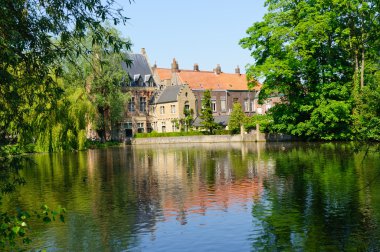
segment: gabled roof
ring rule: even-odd
[[[132,65],[128,67],[127,66],[124,61],[122,64],[123,69],[128,72],[129,76],[132,78],[136,75],[140,75],[144,77],[144,76],[148,75],[152,75],[152,73],[149,65],[144,55],[140,54],[128,54],[128,58],[132,61]]]
[[[173,86],[169,86],[164,89],[159,96],[156,102],[157,104],[164,103],[174,102],[178,100],[177,99],[179,93],[183,87],[183,85],[175,85]]]
[[[175,73],[183,84],[187,83],[192,90],[201,89],[224,90],[234,90],[243,91],[248,90],[248,82],[245,74],[227,73],[223,73],[217,74],[211,71],[203,71],[183,70],[173,73],[174,75]],[[161,80],[170,79],[172,73],[170,69],[161,68],[157,68],[157,72]],[[260,90],[262,84],[258,83],[254,90]]]

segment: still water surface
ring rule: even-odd
[[[50,251],[306,251],[380,251],[380,158],[378,153],[355,153],[351,144],[277,144],[251,143],[240,144],[165,145],[125,147],[74,153],[32,155],[33,163],[27,163],[21,172],[28,183],[4,200],[3,208],[10,209],[20,206],[25,209],[38,209],[43,202],[54,208],[60,205],[67,208],[66,223],[41,224],[33,223],[31,249],[46,249]]]

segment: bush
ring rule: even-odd
[[[244,123],[244,127],[246,131],[249,131],[253,129],[256,129],[256,125],[259,124],[260,126],[260,131],[263,132],[267,132],[267,133],[271,131],[271,125],[273,124],[273,120],[271,116],[269,115],[263,115],[257,114],[246,118],[246,122]]]
[[[229,130],[221,129],[216,130],[214,131],[215,135],[229,135],[233,133]]]
[[[31,153],[35,152],[35,145],[33,144],[22,145],[18,144],[11,144],[13,145],[8,145],[0,146],[0,157],[2,156],[15,155],[19,155],[25,153]]]
[[[196,131],[182,132],[171,132],[159,133],[155,131],[150,132],[152,133],[139,133],[135,134],[134,138],[144,138],[163,137],[174,137],[185,136],[189,136],[204,135],[203,132]]]

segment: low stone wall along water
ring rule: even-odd
[[[252,132],[250,134],[234,135],[210,135],[192,136],[170,137],[141,138],[134,138],[126,143],[134,145],[149,144],[160,144],[183,143],[220,143],[227,142],[225,143],[234,142],[271,142],[290,141],[292,140],[291,136],[280,134],[272,134]]]

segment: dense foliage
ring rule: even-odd
[[[63,130],[59,122],[53,122],[66,111],[68,99],[62,99],[63,87],[57,81],[62,74],[65,62],[77,63],[77,57],[81,55],[85,57],[93,53],[90,48],[84,47],[84,39],[90,34],[91,45],[97,45],[111,52],[119,52],[130,47],[130,42],[120,39],[103,24],[107,19],[116,24],[127,21],[120,8],[114,8],[115,1],[86,0],[80,1],[65,0],[61,1],[45,0],[41,1],[29,0],[16,1],[4,0],[0,7],[1,18],[0,23],[0,142],[13,142],[26,143],[35,141],[38,136],[47,126],[51,129],[49,133],[45,133],[43,143],[57,137],[70,140],[76,133]],[[65,146],[55,148],[53,143],[49,143],[47,149],[61,149]],[[76,138],[81,138],[83,134],[79,132]],[[42,144],[45,150],[47,144]]]
[[[210,134],[213,134],[213,131],[218,128],[219,128],[219,126],[214,120],[211,104],[211,92],[210,90],[206,90],[203,94],[202,103],[202,107],[200,117],[202,121],[201,122],[202,127],[208,131],[209,131]]]
[[[244,113],[241,105],[239,102],[235,102],[233,105],[233,107],[229,120],[228,124],[228,128],[232,134],[237,134],[241,132],[241,126],[244,124],[246,117]]]
[[[129,81],[126,73],[121,66],[123,62],[130,64],[125,49],[117,53],[110,48],[104,47],[91,43],[90,38],[93,36],[89,32],[85,39],[87,40],[84,47],[91,49],[91,55],[84,56],[78,58],[75,64],[68,62],[64,71],[65,90],[72,88],[81,90],[82,95],[81,99],[89,101],[92,106],[94,111],[85,116],[87,123],[91,123],[92,128],[102,140],[111,140],[112,136],[111,132],[113,128],[117,127],[117,123],[121,120],[124,114],[124,107],[125,103],[128,98],[127,94],[122,92],[122,85]],[[122,40],[119,33],[114,29],[109,27],[108,30],[116,38]],[[79,69],[76,65],[80,65]],[[113,53],[108,53],[109,50]]]
[[[274,130],[280,132],[312,139],[338,140],[345,139],[361,138],[379,140],[379,128],[377,123],[380,118],[378,106],[380,61],[380,33],[379,2],[374,0],[361,1],[357,0],[330,1],[318,0],[266,0],[268,11],[261,22],[254,23],[247,31],[248,37],[241,39],[241,46],[250,50],[255,62],[247,70],[248,79],[264,79],[263,88],[260,93],[261,101],[273,93],[279,93],[284,95],[282,104],[276,105],[272,110]]]
[[[32,240],[27,236],[30,231],[29,221],[39,219],[46,223],[59,219],[60,221],[64,222],[66,209],[59,207],[55,210],[51,209],[46,205],[42,205],[41,209],[30,212],[20,209],[15,210],[14,212],[0,211],[0,251],[15,251],[20,249],[23,244],[29,244]],[[26,158],[19,156],[4,156],[0,158],[0,205],[1,207],[3,197],[16,191],[18,187],[24,185],[26,182],[24,178],[20,175],[20,171],[25,164],[32,161]]]
[[[184,108],[184,118],[181,119],[181,126],[182,124],[181,130],[183,130],[187,132],[192,127],[193,119],[194,112],[193,109],[187,109],[185,106]]]
[[[263,115],[259,114],[256,114],[252,116],[246,118],[244,122],[244,127],[246,131],[249,131],[253,129],[257,130],[257,125],[259,126],[259,130],[262,132],[268,132],[266,133],[272,132],[273,122],[272,116],[267,114]]]
[[[25,182],[18,175],[19,161],[7,155],[20,153],[22,149],[44,151],[58,151],[68,149],[84,149],[86,137],[85,127],[87,123],[96,118],[99,107],[106,106],[108,101],[117,102],[124,98],[118,93],[94,91],[90,95],[83,78],[81,84],[69,81],[68,75],[75,76],[77,71],[97,70],[102,74],[92,75],[91,81],[94,87],[105,86],[104,82],[120,85],[122,78],[118,70],[110,74],[110,65],[121,63],[120,53],[130,49],[130,42],[122,39],[105,24],[107,20],[114,24],[125,23],[127,19],[116,5],[114,0],[103,1],[99,0],[37,0],[2,0],[0,7],[0,145],[18,143],[10,148],[0,147],[0,205],[2,195],[12,192]],[[13,250],[19,236],[25,244],[30,240],[25,236],[28,229],[27,220],[33,217],[40,218],[45,222],[49,222],[59,216],[62,221],[64,209],[55,212],[44,205],[41,210],[29,213],[23,211],[15,212],[0,211],[0,249]],[[83,69],[81,59],[88,61],[91,68]],[[90,99],[100,93],[105,101],[99,102],[100,98]],[[93,61],[94,57],[100,55],[97,62]],[[102,48],[101,52],[94,49]]]

